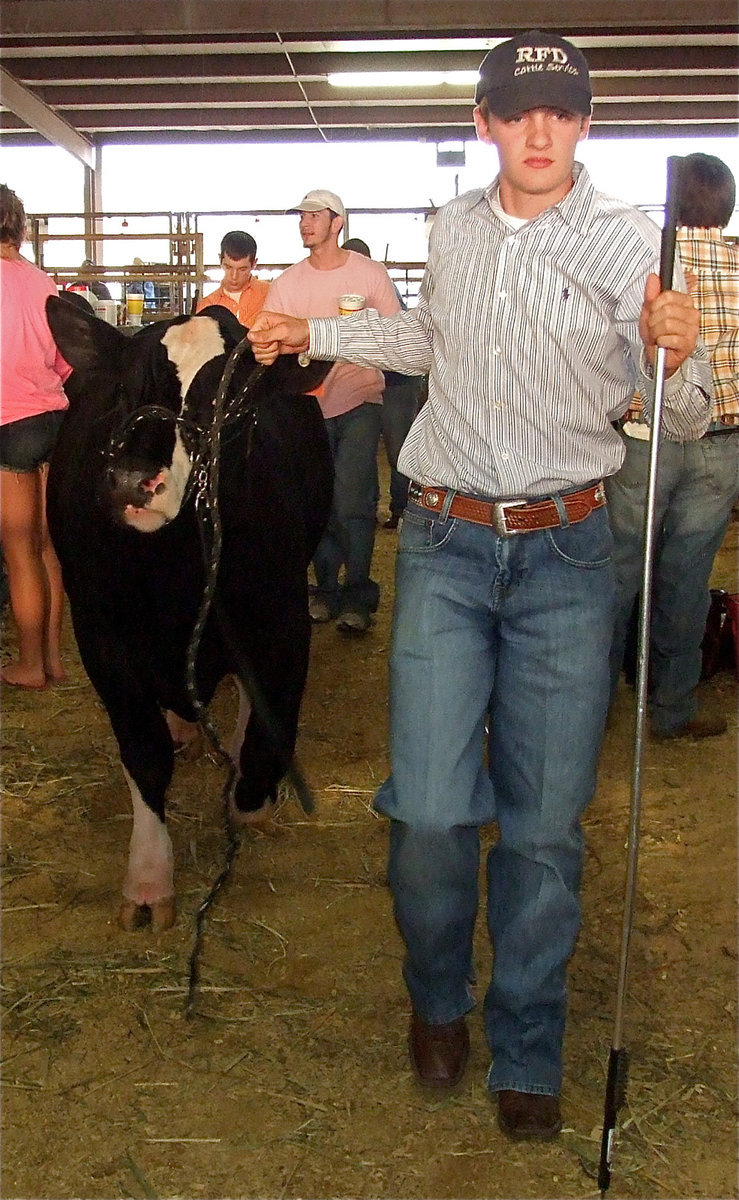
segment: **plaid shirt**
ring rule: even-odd
[[[713,418],[729,424],[739,424],[739,247],[724,240],[720,229],[683,228],[678,231],[677,244],[684,269],[697,277],[697,283],[689,288],[701,315],[701,335],[710,354],[715,392]]]
[[[725,240],[720,228],[680,228],[677,233],[677,244],[681,262],[689,281],[689,290],[700,312],[700,333],[710,355],[714,388],[712,421],[730,425],[739,424],[739,245]],[[634,404],[629,411],[628,419],[639,419],[639,406]]]

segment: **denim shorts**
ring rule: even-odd
[[[0,425],[0,469],[17,473],[32,473],[49,461],[66,409],[59,409]]]

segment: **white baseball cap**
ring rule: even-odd
[[[286,210],[287,213],[304,212],[317,212],[328,208],[343,218],[345,230],[347,225],[346,211],[343,202],[337,194],[324,189],[314,189],[305,195],[298,205]]]

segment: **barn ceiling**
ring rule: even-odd
[[[530,28],[555,28],[582,47],[591,65],[595,98],[592,136],[734,135],[739,132],[737,101],[737,7],[734,0],[561,0],[556,4],[534,0],[441,1],[346,0],[251,3],[228,0],[2,0],[0,127],[5,145],[41,144],[50,140],[97,148],[113,143],[244,141],[251,142],[405,139],[443,142],[471,138],[472,80],[460,82],[456,72],[475,72],[485,52],[496,40]],[[334,74],[433,73],[410,86],[352,87],[332,82]]]

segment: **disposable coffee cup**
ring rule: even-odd
[[[340,316],[346,316],[361,310],[365,308],[366,299],[363,295],[357,294],[343,294],[338,299],[338,311]]]
[[[96,316],[110,324],[117,325],[117,306],[115,301],[111,299],[97,299],[94,304],[94,308]]]
[[[126,298],[128,323],[132,325],[141,325],[143,312],[144,300],[144,294],[135,294],[129,293]]]
[[[95,298],[88,287],[85,285],[71,285],[68,290],[79,295],[94,307]]]

